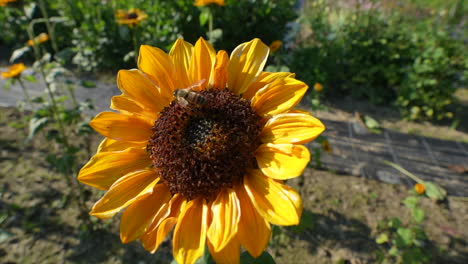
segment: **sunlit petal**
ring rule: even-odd
[[[271,229],[268,221],[259,214],[250,199],[244,188],[243,184],[239,184],[234,187],[241,206],[241,216],[238,228],[237,237],[244,248],[248,251],[250,255],[256,258],[262,254],[269,242],[271,233]]]
[[[291,109],[299,103],[306,91],[308,87],[306,84],[293,78],[286,78],[282,79],[277,79],[271,83],[260,89],[257,92],[252,99],[252,106],[257,112],[259,114],[263,116],[274,115],[285,112]]]
[[[173,253],[175,260],[179,263],[193,264],[197,259],[203,255],[206,239],[207,221],[208,207],[203,198],[198,198],[191,201],[182,209],[178,222],[174,231],[173,242]]]
[[[245,189],[255,207],[259,213],[271,223],[277,225],[295,225],[299,224],[302,211],[302,202],[298,193],[291,188],[275,180],[268,178],[258,171],[251,171],[249,175],[244,178],[244,183]]]
[[[117,180],[110,188],[108,192],[94,205],[90,214],[103,219],[109,218],[111,217],[122,209],[129,205],[139,197],[153,191],[153,187],[155,186],[159,179],[155,171],[153,170],[143,170],[129,173]]]
[[[262,172],[269,177],[282,180],[293,178],[301,175],[310,160],[310,154],[308,149],[302,145],[284,144],[272,144],[268,143],[260,146],[256,152],[257,163]]]
[[[78,177],[79,181],[102,190],[107,190],[119,178],[130,172],[142,170],[152,164],[150,158],[145,148],[130,148],[123,151],[107,152],[98,153],[94,156],[91,159],[80,171]]]
[[[270,49],[259,39],[255,39],[251,41],[241,44],[231,53],[229,66],[228,67],[228,84],[229,90],[236,94],[240,94],[244,93],[249,85],[255,81],[262,71],[266,63]]]
[[[128,243],[138,238],[146,231],[154,216],[168,203],[171,198],[171,194],[168,187],[164,184],[157,184],[154,188],[152,193],[134,201],[123,213],[120,226],[120,236],[123,243]]]
[[[181,39],[177,39],[177,40],[170,51],[169,54],[174,66],[176,79],[177,80],[175,88],[183,88],[187,87],[191,85],[188,74],[188,71],[193,52],[193,45]]]
[[[120,114],[113,112],[101,112],[90,122],[90,126],[96,131],[102,135],[112,139],[118,140],[131,141],[143,141],[147,140],[151,137],[152,133],[151,129],[153,125],[147,119],[143,119],[135,116]]]
[[[236,235],[240,216],[240,205],[235,192],[231,189],[227,188],[220,191],[217,197],[211,205],[211,211],[213,218],[207,232],[207,236],[211,243],[215,251],[219,251],[224,248],[229,241]]]
[[[173,91],[175,88],[173,80],[175,79],[175,71],[174,66],[169,56],[161,49],[146,45],[141,45],[138,60],[138,65],[139,69],[149,75],[156,83],[158,87],[163,90],[169,91]]]

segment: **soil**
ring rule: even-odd
[[[25,115],[14,108],[0,108],[0,263],[169,263],[172,259],[170,240],[166,240],[154,255],[147,253],[139,243],[121,244],[119,237],[119,215],[105,221],[90,217],[91,225],[87,225],[76,202],[70,195],[70,190],[76,191],[79,187],[70,184],[47,163],[46,156],[56,147],[46,141],[43,134],[38,134],[34,140],[26,142]],[[378,246],[375,241],[379,221],[398,216],[405,224],[410,221],[410,213],[400,201],[409,194],[408,188],[401,185],[393,185],[363,178],[345,175],[336,175],[327,171],[307,168],[303,176],[287,182],[300,192],[304,202],[304,211],[311,216],[311,226],[298,234],[291,228],[277,228],[268,250],[278,263],[375,263]],[[435,263],[468,263],[468,202],[450,197],[446,204],[437,204],[423,198],[422,204],[427,216],[424,225],[432,246],[438,251]],[[89,209],[104,192],[83,185],[86,202],[85,207]],[[101,138],[93,135],[90,141],[93,152]],[[82,150],[80,165],[88,160],[88,154]],[[345,117],[347,111],[340,110]]]

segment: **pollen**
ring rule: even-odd
[[[221,188],[232,187],[234,183],[242,181],[247,170],[257,168],[257,164],[254,153],[261,143],[259,135],[263,126],[262,119],[250,105],[250,102],[227,90],[209,90],[198,93],[207,101],[202,106],[191,104],[184,106],[175,101],[163,110],[154,125],[152,137],[149,141],[147,147],[155,169],[160,174],[160,178],[168,185],[173,194],[178,193],[190,200],[201,196],[210,200]]]

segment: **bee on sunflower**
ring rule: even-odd
[[[145,45],[141,46],[138,61],[138,69],[120,71],[116,79],[122,94],[112,98],[110,108],[118,112],[101,112],[89,123],[95,130],[106,137],[99,146],[96,154],[79,172],[78,178],[81,182],[108,192],[93,206],[90,214],[103,219],[109,218],[125,208],[120,222],[120,234],[123,244],[140,239],[146,251],[155,252],[167,234],[173,229],[173,255],[178,263],[193,263],[200,257],[206,246],[217,263],[239,263],[241,245],[254,257],[260,256],[270,240],[271,225],[299,225],[303,204],[298,193],[282,181],[301,175],[310,160],[309,150],[303,144],[316,138],[325,128],[321,122],[307,113],[293,110],[309,87],[295,78],[292,72],[263,72],[270,48],[258,39],[239,45],[230,56],[223,50],[216,52],[208,42],[201,38],[193,45],[178,38],[168,55],[160,49]],[[193,98],[182,103],[180,90],[190,88],[183,96],[187,100],[189,92]]]

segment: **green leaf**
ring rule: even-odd
[[[35,9],[37,5],[37,4],[33,2],[29,4],[28,4],[23,7],[24,12],[27,18],[31,19],[33,17]]]
[[[30,50],[29,46],[24,46],[24,47],[17,49],[13,51],[9,61],[12,63],[16,60],[22,56],[28,51]]]
[[[199,19],[200,24],[201,26],[205,26],[207,23],[211,14],[209,9],[203,9],[200,14]]]
[[[83,80],[82,79],[81,84],[84,88],[96,88],[96,87],[95,83],[87,80]]]
[[[48,117],[34,117],[30,120],[29,125],[29,133],[27,139],[29,140],[33,138],[38,131],[39,131],[48,123],[49,119]]]
[[[21,77],[23,77],[23,78],[29,82],[33,83],[37,81],[37,79],[32,75],[26,75]]]
[[[14,82],[17,79],[13,78],[9,78],[11,79],[7,79],[4,84],[3,88],[5,89],[3,90],[9,90],[11,86]]]
[[[416,207],[419,200],[419,197],[414,196],[410,196],[408,197],[403,200],[403,204],[408,208],[410,209],[414,209]]]
[[[420,208],[413,208],[412,213],[413,218],[417,223],[421,223],[424,220],[425,214],[424,210]]]
[[[246,251],[242,253],[240,257],[240,263],[245,264],[274,264],[276,263],[271,255],[266,251],[263,252],[258,258],[254,258]]]
[[[301,233],[308,229],[311,230],[314,228],[315,223],[313,215],[310,211],[303,211],[299,225],[289,227],[293,232],[297,233]]]
[[[404,246],[408,246],[412,244],[414,237],[412,230],[408,228],[398,228],[397,231],[397,239],[400,238],[403,243]]]
[[[431,182],[424,182],[425,188],[426,188],[425,192],[428,197],[435,200],[441,201],[445,199],[446,197],[446,193],[445,189],[444,189],[438,185]]]
[[[376,243],[381,244],[385,243],[389,241],[389,238],[387,234],[385,233],[383,233],[379,235],[376,239]]]
[[[380,123],[371,117],[366,115],[367,116],[363,116],[363,119],[364,123],[368,129],[375,133],[381,133],[381,127]]]
[[[401,220],[398,218],[393,218],[391,219],[390,219],[388,223],[388,227],[393,228],[399,228],[401,225]]]

